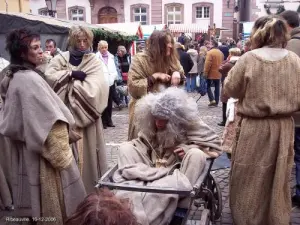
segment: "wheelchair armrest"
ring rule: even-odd
[[[206,161],[205,166],[202,173],[201,174],[195,183],[194,187],[192,188],[196,189],[199,189],[204,180],[207,178],[208,174],[210,171],[212,167],[214,160],[213,158],[208,158]]]

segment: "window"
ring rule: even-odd
[[[196,7],[196,18],[199,19],[206,18],[210,18],[210,8],[208,7],[204,7],[204,6],[202,7]]]
[[[77,6],[69,8],[69,19],[75,21],[85,21],[85,9],[84,7],[80,7]]]
[[[131,22],[139,22],[143,25],[145,25],[149,24],[150,17],[149,15],[150,9],[149,5],[145,4],[135,4],[130,6],[131,10]]]
[[[147,9],[144,7],[140,7],[138,8],[134,8],[134,12],[133,14],[134,18],[134,22],[141,22],[142,25],[146,25],[147,23]]]
[[[168,7],[167,8],[167,23],[168,25],[173,24],[181,24],[182,22],[182,11],[180,6],[170,6]]]
[[[38,10],[38,14],[44,16],[49,16],[48,9],[47,8],[43,8]]]

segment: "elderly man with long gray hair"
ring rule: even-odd
[[[137,104],[135,108],[135,124],[140,132],[137,138],[120,146],[118,161],[118,170],[114,176],[114,182],[139,184],[154,186],[180,188],[191,188],[202,173],[206,162],[206,158],[217,158],[222,152],[218,135],[200,119],[197,104],[194,100],[187,95],[184,90],[173,87],[157,94],[149,94],[142,98]],[[168,221],[173,214],[178,203],[180,207],[186,207],[185,201],[180,201],[177,195],[166,195],[151,193],[146,194],[129,192],[120,192],[118,194],[125,195],[133,201],[134,213],[141,224],[154,224],[150,221]],[[181,167],[170,175],[170,172],[177,162],[181,162]],[[153,199],[159,199],[159,205],[153,205]],[[142,203],[143,207],[139,207]]]

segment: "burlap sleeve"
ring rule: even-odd
[[[68,133],[67,124],[61,121],[57,121],[53,126],[49,133],[47,138],[42,152],[42,156],[51,163],[52,166],[57,169],[64,169],[68,167],[71,163],[72,159],[72,153],[71,149],[69,145],[69,137]]]

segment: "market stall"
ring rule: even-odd
[[[135,35],[139,38],[137,39],[140,40],[144,38],[144,31],[140,22],[132,22],[130,23],[119,23],[105,24],[101,24],[101,26],[102,26],[113,29],[118,31],[125,32],[131,35]],[[137,41],[132,41],[131,45],[127,49],[130,51],[131,55],[135,55],[136,53],[137,45]]]
[[[41,41],[44,46],[45,40],[50,38],[55,40],[59,48],[64,51],[67,49],[67,43],[69,30],[72,26],[79,25],[86,27],[92,30],[94,34],[94,50],[96,50],[99,40],[106,40],[109,44],[109,50],[113,53],[115,53],[118,45],[129,46],[133,41],[137,39],[137,35],[132,35],[125,32],[118,31],[104,26],[77,21],[70,21],[58,19],[46,16],[37,15],[22,13],[12,13],[0,12],[0,52],[4,58],[9,59],[9,55],[5,50],[5,37],[12,29],[27,28],[33,29],[41,35]]]

